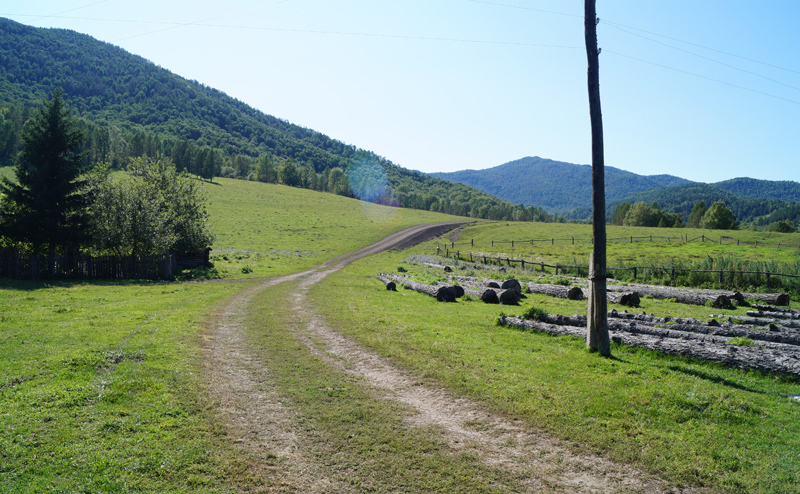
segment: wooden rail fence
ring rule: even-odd
[[[579,276],[583,276],[584,271],[588,277],[589,266],[580,266],[556,264],[552,265],[547,263],[528,261],[521,259],[516,259],[488,256],[484,254],[474,254],[470,252],[463,254],[459,251],[451,251],[446,246],[443,250],[437,245],[437,255],[464,261],[475,262],[481,262],[485,264],[503,264],[512,267],[518,264],[522,269],[528,268],[534,270],[538,268],[542,273],[551,268],[556,275],[560,274],[575,273]],[[719,286],[724,283],[725,274],[733,275],[742,274],[761,275],[765,277],[765,288],[770,289],[771,277],[800,278],[800,275],[759,271],[719,270],[701,270],[671,267],[641,266],[634,267],[606,267],[609,274],[620,271],[632,271],[634,281],[640,271],[656,271],[670,274],[670,280],[674,280],[676,273],[713,273],[719,275],[718,280]]]
[[[708,242],[723,245],[751,245],[757,247],[795,248],[800,249],[800,244],[778,243],[754,241],[747,241],[727,236],[722,236],[717,240],[709,236],[703,235],[693,238],[688,235],[682,235],[678,237],[663,237],[651,235],[638,237],[634,236],[607,238],[607,243],[663,242],[669,243],[676,242],[699,242],[703,243]],[[527,239],[523,240],[490,240],[491,246],[509,245],[513,248],[518,246],[542,244],[559,245],[569,245],[592,244],[593,238],[583,238],[570,237],[566,238]],[[450,242],[449,247],[454,250],[456,246],[475,246],[475,242],[472,238],[469,242]]]

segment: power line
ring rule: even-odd
[[[204,20],[187,23],[182,23],[163,21],[142,21],[126,19],[92,18],[88,17],[62,16],[55,15],[50,17],[62,19],[107,22],[162,25],[169,26],[162,29],[152,31],[119,39],[117,41],[156,33],[181,27],[190,26],[247,30],[317,34],[401,39],[431,41],[454,42],[477,44],[487,44],[530,47],[568,49],[583,49],[578,46],[560,45],[477,39],[416,36],[358,32],[316,30],[283,28],[217,24],[207,24]]]
[[[734,57],[742,59],[751,62],[763,65],[785,71],[800,74],[800,70],[796,70],[747,57],[734,53],[721,50],[680,39],[664,35],[638,28],[624,25],[612,21],[608,21],[604,19],[602,23],[611,25],[618,28],[622,27],[623,28],[635,30],[648,34],[679,42],[707,50]]]
[[[770,63],[747,57],[734,53],[717,49],[692,42],[627,25],[608,20],[604,18],[603,23],[624,31],[622,28],[639,31],[651,35],[682,43],[707,50],[766,66],[785,71],[800,74],[800,70],[793,69]],[[579,18],[583,20],[583,16],[569,13],[519,6],[483,0],[464,0],[471,3],[476,3],[506,8],[530,11],[555,15]],[[715,62],[722,63],[712,59],[708,59]],[[757,74],[753,72],[749,72],[753,74]],[[635,35],[634,33],[628,33]]]
[[[102,3],[109,1],[107,0],[101,0],[96,2],[78,7],[70,9],[50,15],[39,16],[31,20],[31,23],[42,19],[59,16],[59,15],[71,12]]]
[[[129,39],[148,35],[191,25],[197,25],[200,23],[222,18],[241,13],[248,12],[288,2],[292,0],[281,0],[268,4],[267,4],[252,8],[230,12],[226,14],[205,19],[193,22],[179,24],[161,29],[144,33],[142,33],[118,39],[113,41],[121,41]]]
[[[721,84],[766,96],[795,104],[800,105],[800,101],[793,100],[772,94],[757,90],[734,84],[717,79],[712,78],[688,71],[672,67],[632,56],[609,50],[603,50],[603,54],[607,53],[634,60],[651,65],[678,72]]]
[[[742,72],[756,76],[780,85],[800,91],[800,88],[789,84],[786,84],[777,80],[763,75],[756,72],[745,69],[708,57],[680,48],[658,40],[654,39],[635,33],[614,25],[608,24],[612,27],[628,34],[639,37],[681,52],[730,68]]]

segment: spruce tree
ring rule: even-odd
[[[16,182],[4,177],[0,185],[0,235],[15,241],[30,244],[34,252],[41,252],[45,247],[49,256],[54,256],[57,247],[77,247],[87,239],[88,219],[86,195],[83,175],[87,169],[86,152],[80,152],[86,141],[86,135],[77,127],[76,121],[63,98],[62,92],[59,88],[33,114],[25,126],[22,138],[23,148],[15,164]]]

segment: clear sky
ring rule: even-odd
[[[589,165],[591,154],[582,0],[226,0],[2,0],[0,15],[32,26],[68,28],[120,46],[182,76],[212,86],[267,113],[382,155],[400,166],[427,172],[488,168],[529,155]],[[800,180],[800,1],[680,0],[598,0],[601,98],[604,118],[606,164],[644,175],[671,174],[698,181],[711,182],[744,176],[774,180]]]

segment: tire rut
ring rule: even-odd
[[[282,403],[270,383],[269,374],[247,348],[243,334],[243,320],[248,304],[259,290],[284,282],[299,281],[299,289],[295,294],[293,310],[303,322],[300,339],[312,353],[343,369],[364,379],[379,398],[400,401],[417,412],[405,419],[408,425],[433,431],[455,451],[468,451],[485,464],[505,468],[521,480],[525,490],[553,492],[621,492],[668,493],[685,492],[630,466],[617,464],[597,456],[576,453],[568,444],[483,409],[478,403],[424,383],[328,327],[308,304],[308,289],[331,273],[362,257],[396,247],[404,247],[435,232],[439,234],[453,228],[453,223],[410,228],[354,253],[329,261],[314,270],[268,281],[240,292],[210,324],[205,347],[206,369],[212,394],[219,400],[221,413],[236,439],[258,458],[268,463],[271,454],[279,456],[278,465],[269,469],[270,475],[276,475],[283,490],[301,492],[342,492],[348,489],[327,478],[322,467],[303,454],[303,439],[293,432],[295,421],[292,409]]]

